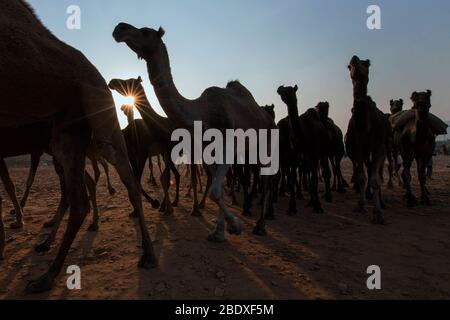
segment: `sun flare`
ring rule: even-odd
[[[135,104],[136,99],[135,98],[135,97],[131,95],[129,96],[124,97],[125,99],[125,104],[127,105],[134,106]]]

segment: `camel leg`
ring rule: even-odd
[[[50,233],[45,240],[35,246],[35,252],[47,252],[50,248],[55,239],[58,230],[62,220],[69,207],[69,203],[68,203],[66,186],[65,182],[64,171],[62,167],[54,157],[53,161],[55,170],[59,178],[60,186],[60,201],[56,212],[54,216],[51,220],[44,224],[45,227],[51,227],[52,229]]]
[[[139,267],[149,269],[157,266],[157,260],[155,256],[153,246],[149,232],[146,226],[143,210],[139,183],[135,178],[130,164],[125,143],[123,137],[122,133],[118,127],[114,134],[112,146],[109,144],[105,144],[103,149],[99,148],[105,153],[103,155],[106,160],[110,160],[110,163],[113,163],[123,183],[128,191],[129,198],[138,219],[141,233],[143,254],[139,263]]]
[[[150,153],[148,159],[149,177],[148,182],[153,185],[156,186],[156,181],[153,170],[154,166],[153,167],[153,162],[151,154]]]
[[[131,156],[129,157],[133,159],[131,161],[131,165],[133,172],[134,176],[138,184],[141,193],[147,201],[151,204],[153,209],[159,208],[160,204],[158,200],[152,198],[143,188],[141,184],[142,177],[145,166],[147,159],[147,154],[136,154],[138,155]],[[137,213],[135,209],[130,215],[130,217],[137,217]]]
[[[99,161],[103,168],[106,176],[108,192],[112,196],[116,194],[116,191],[112,185],[109,173],[109,167],[106,161],[102,158],[100,158]],[[95,182],[95,185],[97,185],[97,182]]]
[[[368,212],[366,206],[366,192],[365,194],[366,177],[364,171],[364,162],[359,160],[354,162],[355,163],[354,180],[354,185],[360,196],[357,207],[353,211],[356,212],[364,214]]]
[[[252,198],[252,199],[256,199],[258,196],[259,181],[260,179],[259,170],[258,166],[254,165],[251,165],[251,169],[250,173],[252,174],[253,178],[252,182],[252,186],[250,194]]]
[[[324,157],[321,161],[322,173],[325,183],[325,196],[324,194],[325,201],[331,203],[332,201],[332,196],[330,184],[331,178],[331,171],[329,165],[329,161],[328,157]]]
[[[164,213],[164,215],[169,215],[173,214],[173,209],[172,205],[170,201],[169,189],[170,185],[170,166],[166,166],[164,169],[162,175],[161,173],[160,181],[163,188],[164,194],[164,198],[161,206],[159,211]],[[167,164],[170,160],[166,158],[169,157],[165,155],[164,160],[166,164]]]
[[[101,173],[99,168],[97,159],[96,159],[93,157],[88,155],[87,157],[91,162],[94,173],[94,178],[96,185],[100,179],[100,177]]]
[[[381,195],[381,189],[382,181],[380,172],[382,167],[385,160],[385,156],[380,152],[374,153],[375,155],[372,161],[372,167],[370,179],[370,184],[373,191],[374,196],[375,206],[373,212],[372,222],[376,224],[384,224],[383,205]]]
[[[85,155],[90,135],[86,134],[87,129],[84,125],[80,127],[76,126],[72,132],[77,132],[77,134],[62,133],[53,135],[58,137],[52,148],[58,161],[63,167],[66,187],[70,205],[70,215],[67,228],[65,233],[59,250],[55,259],[46,273],[36,280],[29,282],[27,286],[27,292],[32,293],[37,293],[49,290],[52,288],[55,279],[62,269],[65,259],[76,236],[89,210],[89,203],[84,182]],[[78,137],[80,130],[85,132],[84,137]]]
[[[337,157],[335,160],[336,167],[336,171],[338,183],[337,190],[338,193],[344,193],[347,191],[344,189],[349,187],[349,186],[343,176],[341,166],[342,157]]]
[[[295,174],[296,176],[296,170],[294,166],[290,166],[288,171],[287,174],[288,176],[287,183],[289,190],[289,199],[288,210],[287,214],[291,216],[296,214],[297,213],[296,202],[296,194],[295,189],[296,179]]]
[[[191,184],[193,191],[193,203],[192,208],[190,213],[192,217],[193,216],[198,217],[202,215],[198,207],[198,202],[197,183],[197,172],[198,172],[196,164],[191,164]]]
[[[92,204],[93,212],[93,220],[91,224],[88,229],[88,231],[93,232],[97,231],[99,227],[99,215],[97,203],[96,192],[96,185],[95,181],[89,174],[85,169],[85,182],[88,193],[89,198]]]
[[[244,164],[245,165],[241,165],[237,166],[238,170],[239,180],[241,181],[243,192],[244,197],[243,202],[243,216],[252,216],[251,210],[252,204],[252,200],[251,196],[248,191],[249,187],[249,176],[250,174],[248,165]]]
[[[402,174],[402,178],[404,186],[404,187],[406,191],[405,197],[407,202],[407,206],[410,207],[415,206],[417,203],[417,198],[413,195],[411,187],[411,181],[412,179],[410,171],[414,157],[413,158],[413,153],[408,153],[410,154],[405,155],[407,154],[402,155],[403,161],[404,162]]]
[[[31,157],[31,164],[29,174],[27,179],[26,188],[26,189],[22,198],[20,202],[20,205],[22,209],[23,210],[27,202],[31,188],[34,182],[36,174],[39,164],[42,153],[40,154],[32,154]],[[15,210],[11,210],[11,214],[16,215]]]
[[[208,169],[207,171],[206,169],[207,179],[207,181],[205,189],[203,195],[203,197],[199,205],[200,210],[205,208],[206,199],[208,194],[208,192],[212,182],[212,176]],[[231,189],[234,195],[234,190],[233,192],[234,187],[232,185]]]
[[[393,187],[394,166],[395,166],[393,156],[392,150],[387,152],[388,167],[389,181],[388,179],[387,187],[388,189],[392,189]]]
[[[212,169],[213,180],[209,192],[211,199],[218,204],[219,208],[219,214],[217,219],[217,223],[215,231],[208,236],[208,240],[214,242],[223,242],[225,239],[224,231],[225,229],[225,220],[227,221],[229,233],[239,235],[241,232],[241,225],[239,220],[227,209],[223,199],[223,187],[224,179],[230,167],[229,165],[221,164],[214,167],[212,166],[208,167]]]
[[[174,175],[176,189],[174,202],[173,200],[172,205],[174,207],[178,207],[179,200],[180,182],[180,174],[175,165],[170,158],[170,161],[168,165],[170,168],[170,170]]]
[[[280,178],[279,195],[280,197],[284,197],[285,196],[286,184],[286,166],[284,166],[280,168]]]
[[[199,187],[198,191],[202,193],[203,191],[202,179],[201,166],[198,166],[197,169],[197,179],[199,186]]]
[[[320,200],[318,194],[318,185],[319,179],[318,175],[319,171],[319,160],[317,159],[311,159],[309,160],[311,171],[310,184],[311,204],[313,208],[313,212],[319,214],[324,213],[324,211],[321,205]]]
[[[273,199],[272,189],[273,177],[269,176],[262,176],[261,181],[263,189],[262,196],[264,200],[261,209],[261,214],[253,230],[253,234],[263,236],[267,234],[265,227],[265,221],[268,216],[274,216],[273,204],[272,197]]]
[[[1,195],[0,196],[0,261],[4,259],[4,255],[6,239],[5,230],[3,221],[2,206],[2,200],[3,202]]]
[[[236,195],[236,183],[240,183],[238,181],[238,173],[235,165],[230,169],[231,173],[231,178],[230,195],[232,199],[232,205],[238,205],[238,203]],[[212,184],[212,176],[208,169],[208,176],[210,180],[209,186],[211,182]],[[210,189],[208,188],[207,188],[208,190]]]
[[[424,205],[430,206],[431,202],[429,198],[428,193],[426,186],[427,177],[426,174],[426,167],[430,160],[430,159],[421,158],[417,158],[416,160],[418,177],[420,185],[421,191],[421,203]]]
[[[9,175],[9,173],[3,158],[0,158],[0,177],[3,182],[5,189],[13,204],[16,215],[16,222],[11,223],[10,227],[14,229],[21,229],[24,225],[23,216],[23,212],[19,202],[17,198],[16,193],[15,187]]]

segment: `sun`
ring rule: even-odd
[[[131,95],[125,97],[124,96],[125,100],[124,104],[132,106],[134,106],[136,101],[135,97]]]

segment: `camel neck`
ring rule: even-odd
[[[150,79],[155,91],[156,96],[161,106],[169,118],[177,123],[190,124],[195,119],[192,115],[192,110],[188,110],[186,107],[186,99],[180,94],[175,85],[173,80],[168,53],[165,45],[162,43],[160,48],[153,56],[150,61],[147,61],[147,66]]]
[[[127,120],[129,125],[133,123],[134,121],[134,114],[131,110],[131,112],[127,113]]]
[[[362,98],[367,96],[368,92],[368,82],[362,81],[353,81],[353,94],[354,98]]]
[[[148,120],[152,123],[160,124],[160,123],[166,119],[158,114],[153,108],[150,103],[147,97],[143,88],[140,88],[139,92],[136,98],[135,105],[136,107],[139,111],[143,119]]]

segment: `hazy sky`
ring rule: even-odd
[[[286,107],[275,92],[279,85],[299,85],[299,110],[303,111],[321,101],[329,101],[331,105],[330,115],[345,132],[352,103],[352,91],[347,65],[353,54],[372,59],[371,78],[369,92],[382,110],[387,111],[390,98],[403,98],[410,107],[409,97],[414,90],[433,89],[432,112],[446,120],[450,119],[450,1],[446,0],[264,0],[173,0],[166,1],[140,0],[115,1],[97,0],[29,0],[45,25],[64,41],[82,51],[100,71],[106,80],[142,76],[151,103],[158,112],[163,113],[155,97],[147,76],[145,62],[137,59],[136,55],[123,44],[116,44],[111,35],[116,24],[123,21],[139,27],[165,27],[166,33],[164,39],[169,51],[174,79],[179,90],[185,97],[196,98],[209,86],[225,86],[228,80],[239,79],[253,94],[260,105],[275,103],[278,121],[287,114]],[[369,30],[366,26],[367,15],[366,10],[371,3],[381,6],[382,30]],[[81,30],[68,30],[66,8],[73,4],[81,7]],[[119,108],[123,101],[115,93],[116,102]],[[119,110],[121,124],[125,125],[126,121]]]

